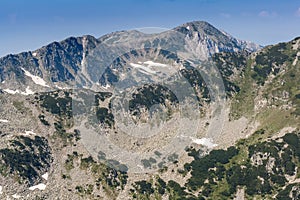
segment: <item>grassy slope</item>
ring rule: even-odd
[[[269,133],[278,131],[283,128],[289,126],[299,126],[300,104],[299,96],[300,92],[299,84],[300,80],[300,69],[299,71],[300,61],[297,62],[296,67],[292,64],[295,59],[298,50],[293,49],[292,46],[295,42],[294,40],[285,44],[282,43],[277,45],[267,47],[249,59],[243,77],[235,83],[241,88],[239,93],[233,98],[231,106],[231,117],[237,119],[244,116],[250,119],[254,119],[259,121],[261,125],[260,128],[264,129]],[[257,97],[268,100],[268,105],[257,111],[254,110],[256,96]],[[289,104],[293,105],[291,109],[283,109],[282,106]],[[288,98],[284,98],[284,93],[288,94]]]

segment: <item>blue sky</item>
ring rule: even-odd
[[[276,43],[283,41],[288,41],[300,35],[300,0],[254,0],[250,1],[234,0],[118,0],[15,0],[0,0],[0,57],[7,54],[36,49],[53,41],[59,41],[70,36],[79,36],[89,34],[98,37],[104,34],[119,30],[123,30],[144,27],[153,27],[172,28],[189,21],[202,20],[207,21],[216,27],[225,31],[240,39],[249,40],[264,45]]]

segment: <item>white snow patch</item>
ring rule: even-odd
[[[82,39],[83,55],[82,57],[83,57],[81,62],[81,66],[84,67],[86,63],[86,53],[87,39],[88,38],[84,37]]]
[[[18,90],[4,89],[2,90],[10,94],[13,94],[20,93],[20,91]]]
[[[46,180],[48,180],[48,177],[49,175],[47,171],[46,173],[42,175],[42,179],[43,178]]]
[[[188,30],[190,30],[190,27],[188,26],[185,28]]]
[[[212,142],[214,141],[210,138],[201,138],[201,139],[193,137],[183,136],[185,135],[181,135],[178,137],[187,138],[191,139],[193,143],[199,144],[205,146],[209,148],[213,148],[219,145],[216,144]]]
[[[26,132],[22,135],[26,136],[35,135],[37,134],[32,131],[25,131]]]
[[[143,72],[148,73],[155,74],[156,72],[142,65],[133,63],[130,63],[131,66],[135,68],[141,69],[142,71]]]
[[[153,67],[154,66],[161,67],[165,67],[168,65],[164,64],[151,61],[147,61],[143,63],[149,66],[147,67]]]
[[[4,119],[0,119],[0,122],[4,123],[8,123],[9,121]]]
[[[17,199],[21,198],[21,196],[17,194],[15,194],[11,196],[15,199]]]
[[[102,88],[107,89],[111,87],[109,84],[106,84],[106,86],[102,86]]]
[[[18,90],[4,89],[2,90],[10,94],[18,94],[16,93],[24,95],[30,95],[35,93],[28,87],[30,86],[28,86],[25,91],[26,92],[23,92],[17,89]]]
[[[29,87],[28,85],[27,88],[26,87],[25,92],[21,92],[22,95],[30,95],[34,94],[34,90],[33,92]]]
[[[202,139],[195,138],[191,138],[193,143],[199,144],[205,146],[209,147],[207,148],[212,148],[217,146],[217,144],[214,144],[211,138],[200,138]]]
[[[62,90],[63,88],[57,85],[55,85],[55,87]]]
[[[36,76],[32,74],[28,71],[23,68],[21,68],[25,73],[26,76],[30,77],[35,84],[40,85],[45,87],[49,87],[44,80],[40,77]]]
[[[3,194],[2,189],[3,189],[1,185],[0,188],[0,195],[2,195]]]
[[[37,57],[37,53],[35,52],[31,54],[35,57],[36,55]]]
[[[37,189],[41,190],[45,190],[46,189],[46,185],[42,183],[39,184],[31,187],[29,187],[29,190],[33,191],[33,190]]]
[[[67,90],[71,88],[66,87],[62,87],[58,85],[55,84],[55,87],[61,90]]]
[[[88,40],[86,36],[85,35],[82,39],[82,45],[83,51],[81,63],[81,73],[84,78],[85,79],[89,82],[93,82],[91,80],[91,78],[88,72],[87,65],[86,56],[87,58],[87,48]]]

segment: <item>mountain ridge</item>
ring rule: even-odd
[[[85,59],[93,49],[103,42],[106,43],[118,41],[123,42],[124,39],[128,38],[133,41],[135,37],[143,37],[144,33],[134,30],[130,31],[119,31],[104,35],[97,39],[93,36],[87,35],[79,37],[69,37],[59,42],[56,41],[42,47],[33,51],[24,52],[17,54],[11,54],[0,58],[0,82],[6,81],[3,87],[8,87],[8,82],[11,81],[12,86],[16,89],[22,89],[21,86],[24,85],[24,81],[28,82],[27,78],[24,74],[23,68],[35,76],[38,76],[45,79],[51,87],[55,87],[56,83],[74,82],[78,72],[82,70]],[[185,37],[183,42],[187,44],[191,48],[198,54],[199,58],[204,60],[210,57],[215,53],[226,51],[239,51],[245,49],[246,51],[253,52],[261,47],[257,45],[247,47],[248,43],[240,41],[226,35],[208,23],[201,21],[193,21],[171,29],[179,32],[176,37]],[[188,25],[189,26],[193,27],[193,30],[187,30]],[[156,43],[152,43],[153,47],[155,47]],[[165,41],[162,37],[160,42]]]

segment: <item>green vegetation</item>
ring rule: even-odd
[[[239,92],[240,88],[237,84],[232,81],[236,79],[236,77],[234,77],[236,69],[237,70],[243,73],[245,69],[247,64],[247,59],[249,55],[249,53],[245,51],[241,51],[243,52],[224,52],[215,54],[211,57],[217,67],[218,68],[223,80],[225,89],[227,95],[231,96]]]
[[[74,158],[76,158],[76,155],[72,154],[73,155],[67,154],[67,158],[68,157],[65,162],[65,168],[68,172],[69,171],[74,168]]]
[[[133,198],[140,199],[161,199],[162,195],[167,194],[170,199],[233,199],[238,188],[244,188],[246,197],[250,199],[254,197],[258,199],[273,199],[274,195],[278,199],[289,199],[288,195],[291,193],[295,197],[299,196],[300,184],[290,184],[285,176],[288,175],[292,176],[298,174],[300,170],[295,166],[300,166],[300,133],[289,133],[281,138],[274,140],[261,140],[265,134],[265,130],[260,129],[249,138],[240,141],[235,147],[231,147],[226,150],[212,150],[208,155],[203,155],[202,149],[198,150],[191,147],[187,149],[188,154],[195,159],[190,163],[185,163],[183,171],[190,172],[191,176],[183,186],[172,180],[167,183],[158,176],[155,180],[134,182],[131,192]]]
[[[170,103],[175,104],[179,103],[177,98],[175,94],[172,91],[165,87],[161,85],[144,85],[143,87],[138,89],[137,92],[132,95],[132,99],[129,102],[129,109],[132,114],[138,117],[141,113],[140,108],[145,108],[148,112],[152,106],[156,104],[161,104],[165,106],[167,106],[166,101],[167,99]]]
[[[153,158],[152,157],[148,159],[143,159],[141,160],[142,164],[145,168],[147,168],[151,169],[153,164],[155,164],[157,161]]]
[[[300,92],[298,86],[300,81],[299,68],[293,65],[293,63],[296,58],[297,50],[292,49],[292,46],[295,41],[287,43],[281,43],[277,45],[267,47],[260,51],[254,56],[249,59],[244,71],[239,79],[234,80],[235,84],[241,89],[234,97],[232,100],[231,109],[231,117],[236,120],[242,116],[249,117],[255,117],[254,105],[259,102],[254,102],[255,98],[259,97],[264,100],[268,100],[267,104],[263,109],[259,110],[258,117],[266,121],[262,124],[262,128],[269,129],[263,126],[283,124],[283,121],[293,123],[294,116],[300,116],[300,102],[297,96]],[[269,132],[281,130],[282,125],[275,127],[271,127]],[[288,107],[287,102],[292,103],[290,108],[282,108],[282,106]],[[271,115],[265,116],[267,111]],[[278,113],[285,111],[285,114]],[[277,110],[273,114],[273,110]],[[267,81],[272,79],[272,81],[265,82]],[[278,116],[285,116],[285,118],[281,117]]]
[[[43,108],[48,112],[54,115],[56,119],[54,123],[55,133],[51,136],[54,138],[60,138],[62,141],[62,146],[65,147],[68,145],[74,145],[80,138],[80,134],[79,130],[74,130],[74,132],[67,132],[66,129],[71,128],[73,125],[72,101],[72,100],[70,91],[62,91],[58,90],[58,91],[47,92],[40,94],[34,98],[40,105]],[[50,123],[45,119],[45,115],[41,114],[38,117],[43,124],[50,127]]]
[[[211,151],[209,155],[200,158],[200,152],[195,150],[196,149],[188,149],[189,153],[189,155],[194,157],[195,160],[188,164],[185,164],[184,168],[188,171],[192,171],[191,172],[192,177],[188,180],[187,187],[188,188],[195,191],[199,189],[204,186],[205,189],[205,181],[207,180],[210,182],[214,183],[213,179],[214,180],[221,180],[225,175],[225,171],[224,164],[225,164],[229,163],[230,159],[237,155],[238,151],[235,147],[231,147],[227,150],[215,150]]]
[[[45,116],[41,114],[38,116],[38,117],[42,123],[46,126],[50,126],[49,122],[46,120],[45,121]]]
[[[76,138],[76,142],[79,138],[78,133],[72,134],[74,133],[67,133],[65,129],[73,126],[72,102],[71,93],[67,91],[54,91],[50,92],[46,92],[41,94],[35,98],[42,108],[43,108],[48,112],[54,115],[56,119],[56,123],[54,121],[55,133],[54,137],[58,136],[59,137],[63,140],[63,143],[65,147],[69,141],[70,142],[75,138]],[[38,117],[43,124],[47,126],[50,126],[49,122],[45,120],[45,116],[43,115],[39,115]]]
[[[55,115],[57,115],[61,117],[63,116],[69,118],[69,120],[72,116],[72,98],[70,97],[70,93],[66,91],[53,91],[55,92],[50,92],[41,94],[39,97],[40,105],[46,109],[46,111],[50,112]]]
[[[148,196],[149,196],[154,193],[154,189],[152,188],[152,184],[147,182],[148,181],[143,180],[141,181],[139,181],[135,182],[134,187],[138,193]]]
[[[118,187],[122,188],[126,185],[128,176],[126,171],[119,171],[114,168],[109,167],[109,164],[107,165],[100,163],[97,162],[90,156],[85,158],[80,157],[80,169],[85,170],[90,169],[93,174],[95,178],[98,181],[95,181],[103,184],[101,185],[105,185],[110,189],[114,189]],[[123,169],[125,168],[120,163],[119,166],[122,170]]]
[[[95,94],[95,102],[96,106],[99,106],[99,100],[102,101],[103,101],[108,98],[112,97],[112,93],[108,92],[99,92]]]
[[[281,200],[290,200],[299,199],[300,197],[299,193],[300,189],[300,184],[294,183],[296,184],[291,184],[287,186],[287,187],[280,191],[276,197],[276,199]],[[291,192],[291,196],[290,198],[290,194]]]
[[[280,69],[281,68],[275,66],[278,66],[283,65],[287,60],[288,62],[289,56],[287,52],[286,52],[288,47],[286,43],[279,43],[278,45],[272,46],[261,52],[256,56],[255,60],[256,64],[254,67],[253,74],[251,75],[253,79],[257,81],[258,84],[263,85],[267,77],[272,73],[275,75],[279,73]]]
[[[247,62],[246,67],[244,73],[244,77],[240,80],[236,82],[238,82],[237,84],[240,89],[238,93],[236,94],[232,100],[231,108],[231,112],[230,114],[232,119],[238,119],[242,116],[249,117],[253,116],[254,112],[254,100],[257,95],[256,92],[256,88],[253,80],[250,76],[251,70],[251,66],[253,61],[250,58]]]
[[[21,112],[25,112],[26,110],[25,106],[24,108],[24,103],[19,101],[13,101],[13,105],[17,110]]]
[[[208,103],[211,99],[208,88],[199,71],[193,67],[189,65],[188,65],[184,67],[186,68],[180,70],[180,74],[185,78],[194,89],[195,93],[200,104],[200,105],[204,103],[204,102]],[[184,63],[187,64],[189,63]]]
[[[41,178],[41,174],[48,170],[52,161],[52,158],[50,148],[48,145],[48,141],[43,137],[35,136],[33,140],[29,137],[21,136],[17,136],[17,137],[9,141],[11,147],[0,149],[0,172],[3,176],[7,176],[10,174],[16,177],[20,183],[25,183],[29,185],[33,185]]]
[[[62,123],[62,121],[58,121],[54,123],[55,130],[55,134],[52,136],[55,138],[57,137],[61,139],[63,147],[65,147],[69,144],[71,145],[75,145],[76,142],[80,140],[80,131],[76,129],[72,132],[67,132],[64,127]]]
[[[105,124],[106,125],[110,128],[112,128],[114,125],[114,117],[112,113],[107,108],[103,107],[97,107],[96,110],[96,114],[97,118],[101,124]]]
[[[90,184],[87,184],[83,186],[76,186],[75,189],[79,194],[83,196],[84,195],[91,195],[93,191],[93,188],[94,186]]]
[[[127,182],[128,175],[127,174],[127,167],[119,163],[118,167],[117,162],[109,161],[108,160],[106,164],[95,161],[91,156],[85,157],[81,154],[77,154],[79,153],[75,151],[71,154],[67,154],[67,158],[64,166],[67,173],[62,174],[62,179],[73,179],[70,175],[70,170],[79,170],[86,171],[92,174],[92,179],[89,180],[89,184],[79,185],[75,187],[76,192],[81,196],[89,199],[93,197],[93,191],[103,189],[113,200],[116,196],[118,190],[123,190]],[[110,163],[114,163],[112,168],[110,167]],[[117,166],[115,169],[114,166]]]

